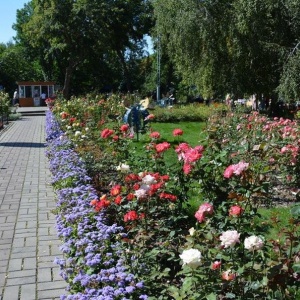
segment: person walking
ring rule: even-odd
[[[41,104],[42,106],[46,106],[46,98],[47,96],[45,92],[44,91],[41,95]]]
[[[17,89],[14,91],[13,98],[13,106],[19,105],[20,107],[19,102],[19,97]]]

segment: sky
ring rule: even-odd
[[[29,2],[29,0],[28,1],[22,0],[7,0],[4,2],[6,3],[1,5],[0,14],[0,43],[8,43],[9,41],[13,41],[12,37],[16,35],[16,32],[12,29],[12,25],[17,22],[16,21],[16,13],[17,9],[22,9],[24,6],[24,4]]]

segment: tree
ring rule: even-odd
[[[16,83],[17,81],[26,80],[27,78],[31,78],[34,80],[40,80],[42,76],[41,70],[38,67],[34,66],[34,62],[28,59],[25,49],[19,45],[16,45],[12,43],[5,44],[7,45],[1,44],[0,47],[0,76],[1,80],[0,85],[2,85],[8,93],[12,94],[17,85]]]
[[[131,86],[131,71],[129,67],[133,56],[135,58],[143,46],[143,37],[151,25],[150,17],[151,6],[149,1],[133,0],[100,1],[82,0],[75,1],[71,0],[31,0],[31,7],[34,11],[27,20],[29,14],[24,11],[19,13],[19,22],[15,27],[18,32],[18,37],[21,42],[28,44],[41,54],[40,60],[43,67],[53,71],[44,73],[49,75],[54,74],[53,70],[63,70],[64,77],[63,94],[68,99],[70,95],[71,81],[76,72],[84,71],[84,67],[92,65],[96,67],[109,61],[108,57],[116,55],[123,71],[123,76],[129,90]]]

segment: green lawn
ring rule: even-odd
[[[206,123],[202,122],[190,122],[168,123],[158,123],[153,122],[153,123],[149,124],[153,131],[158,131],[161,135],[161,141],[166,141],[170,143],[179,142],[188,142],[191,146],[195,146],[199,144],[199,141],[203,135],[203,129],[205,129]],[[149,141],[149,132],[139,135],[139,139],[141,143],[145,143]],[[183,129],[184,134],[179,137],[173,137],[172,131],[177,128]]]
[[[283,236],[283,231],[288,230],[290,226],[294,227],[291,223],[292,216],[290,211],[290,207],[285,207],[264,208],[260,208],[259,211],[261,218],[257,219],[256,221],[261,223],[265,229],[266,231],[261,235],[266,235],[267,238],[276,240],[285,239],[284,234]]]

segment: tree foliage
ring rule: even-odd
[[[298,1],[294,0],[289,1],[269,0],[264,1],[254,0],[245,1],[241,0],[230,1],[226,0],[205,0],[201,1],[195,0],[154,0],[154,11],[156,19],[156,34],[161,37],[163,48],[168,54],[184,81],[189,84],[195,84],[205,97],[213,97],[217,94],[230,92],[238,96],[255,93],[264,93],[271,94],[278,87],[283,68],[289,68],[285,64],[290,51],[295,45],[299,32],[299,6]]]
[[[149,31],[151,24],[151,5],[149,1],[133,0],[104,1],[82,0],[75,1],[69,0],[32,0],[30,4],[18,13],[19,17],[15,26],[18,33],[17,37],[20,42],[30,46],[39,57],[47,78],[56,76],[61,82],[63,74],[63,94],[67,99],[70,94],[71,82],[75,77],[80,78],[80,72],[86,73],[93,68],[107,72],[112,62],[112,58],[117,59],[119,65],[113,64],[122,75],[128,89],[131,89],[132,79],[131,61],[135,61],[143,47],[143,36]],[[84,81],[89,81],[88,87],[94,86],[96,82],[92,76],[99,76],[99,72],[95,71]]]

